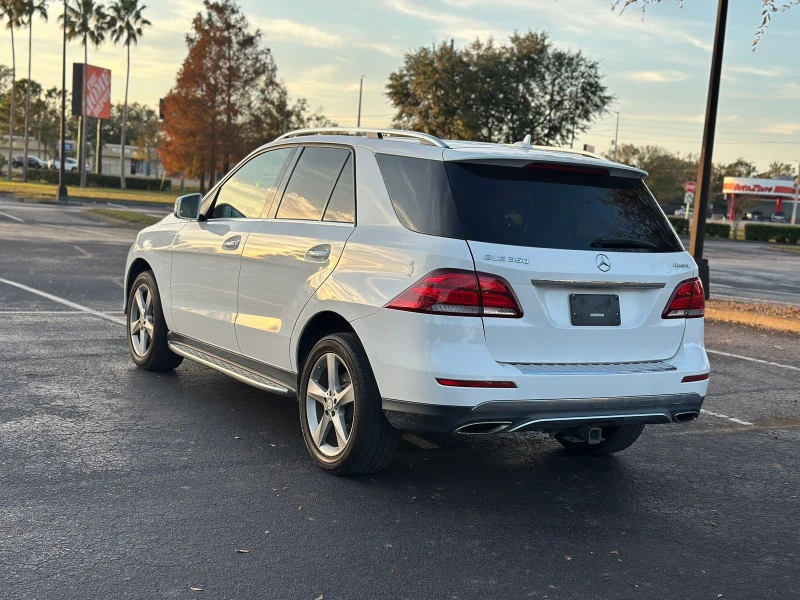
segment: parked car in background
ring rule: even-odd
[[[185,357],[271,393],[297,398],[303,440],[319,466],[338,475],[377,472],[391,461],[402,430],[472,434],[547,431],[570,452],[596,456],[621,451],[635,442],[647,424],[686,423],[698,417],[708,387],[709,365],[703,343],[704,292],[697,269],[642,179],[645,171],[563,149],[542,150],[525,141],[510,146],[447,140],[408,131],[321,129],[292,132],[252,152],[206,195],[192,194],[177,199],[174,213],[140,232],[129,253],[124,277],[126,334],[132,360],[139,368],[156,371],[174,370]],[[190,381],[203,371],[193,370],[178,379]]]
[[[65,160],[65,165],[64,167],[66,171],[77,172],[78,170],[78,162],[75,158],[67,157]],[[60,169],[60,163],[58,159],[54,159],[48,162],[48,168],[57,170]],[[85,164],[85,169],[88,173],[90,170],[90,166]]]
[[[682,208],[677,209],[674,211],[674,215],[677,216],[687,218],[692,218],[693,214],[693,210],[691,209],[688,210],[688,216],[686,207],[682,207]]]
[[[758,210],[754,210],[754,211],[746,213],[744,220],[748,220],[757,222],[764,221],[764,216],[763,211]]]
[[[769,220],[774,223],[787,223],[788,219],[785,213],[781,211],[782,212],[773,212]]]
[[[46,163],[38,158],[33,156],[27,156],[28,168],[39,169],[46,168]],[[18,156],[13,158],[12,163],[12,168],[22,168],[23,166],[24,156]]]

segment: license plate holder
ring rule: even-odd
[[[621,325],[619,296],[611,294],[570,294],[570,306],[571,322],[573,326],[617,326]]]

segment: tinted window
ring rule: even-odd
[[[349,156],[340,175],[324,214],[323,221],[334,222],[355,223],[355,217],[354,173],[352,156]]]
[[[468,240],[509,245],[558,249],[661,252],[676,252],[682,250],[668,223],[641,180],[572,172],[466,163],[448,163],[446,168]]]
[[[348,149],[309,147],[304,150],[292,174],[283,196],[276,218],[281,219],[319,220],[328,201],[344,164],[350,155]]]
[[[222,186],[217,195],[211,218],[259,218],[267,200],[271,197],[284,164],[291,152],[291,148],[283,148],[264,153],[254,157],[238,169]]]
[[[464,238],[443,161],[405,157],[394,155],[378,154],[377,159],[391,200],[396,214],[405,227],[417,232],[445,237]]]

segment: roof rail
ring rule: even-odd
[[[391,129],[375,128],[326,127],[322,128],[314,128],[302,129],[289,132],[277,138],[276,141],[291,138],[313,135],[346,135],[361,136],[376,139],[405,138],[415,139],[424,144],[435,146],[442,148],[449,148],[446,143],[433,135],[412,131]]]
[[[607,162],[614,162],[600,155],[595,153],[567,148],[562,148],[546,146],[533,145],[529,147],[531,149],[549,151],[581,155],[597,159]]]

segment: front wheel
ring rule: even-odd
[[[347,333],[328,335],[316,344],[309,355],[302,370],[299,393],[300,415],[303,438],[310,453],[320,467],[336,475],[357,475],[377,472],[389,465],[396,451],[401,432],[391,426],[383,413],[380,393],[363,347],[354,335]]]
[[[602,436],[603,440],[599,443],[591,444],[587,442],[578,442],[566,439],[562,436],[558,436],[556,439],[569,453],[594,456],[603,456],[621,451],[632,445],[639,437],[644,429],[645,424],[632,424],[604,427],[602,429]]]
[[[154,274],[150,271],[145,271],[138,276],[132,284],[127,307],[127,336],[130,353],[135,364],[142,369],[156,371],[172,370],[181,364],[183,358],[170,350],[167,343],[167,327],[163,314],[159,293]]]

